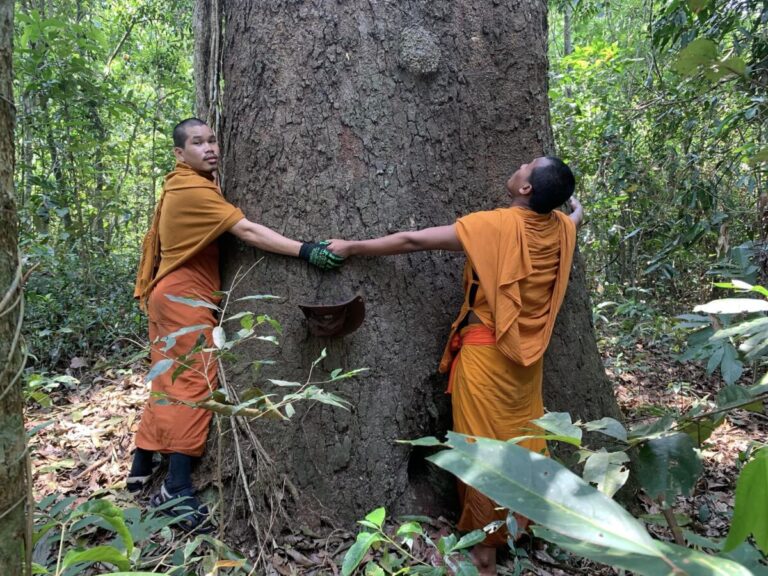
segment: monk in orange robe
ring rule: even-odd
[[[583,216],[581,205],[573,196],[575,180],[569,168],[558,158],[542,157],[520,167],[506,182],[512,205],[506,208],[474,213],[458,219],[455,224],[395,234],[367,241],[333,240],[328,247],[340,256],[361,255],[377,256],[428,250],[464,251],[467,257],[463,279],[466,299],[452,327],[440,365],[440,372],[449,372],[454,428],[459,433],[503,440],[531,434],[531,421],[543,416],[542,384],[543,359],[567,286],[575,246],[576,228]],[[461,510],[458,528],[467,531],[481,528],[496,520],[504,520],[507,514],[492,501],[472,488],[459,483]],[[473,554],[481,574],[496,574],[496,548],[506,544],[507,534],[503,528],[488,535],[482,545],[475,547]],[[537,452],[546,452],[546,443],[539,438],[520,442],[521,446]],[[568,215],[554,209],[570,199],[572,213]],[[519,528],[525,529],[528,520],[516,515]]]
[[[217,323],[213,308],[189,305],[168,299],[169,295],[189,298],[217,305],[221,298],[216,295],[220,289],[218,237],[228,231],[252,246],[282,255],[297,256],[323,269],[335,268],[343,261],[320,243],[303,243],[287,238],[268,228],[247,219],[241,210],[225,200],[217,183],[219,148],[213,131],[200,119],[190,118],[179,123],[173,130],[174,152],[177,162],[174,170],[166,176],[162,195],[157,205],[151,227],[144,240],[134,296],[148,313],[152,365],[166,358],[175,360],[193,350],[202,333],[209,348],[212,344],[212,329]],[[191,480],[192,459],[203,454],[212,415],[209,411],[195,408],[188,404],[204,400],[217,386],[217,363],[210,353],[198,352],[184,360],[191,368],[172,378],[177,365],[152,379],[152,396],[144,409],[137,434],[132,468],[126,484],[129,491],[138,492],[150,481],[155,453],[169,454],[169,470],[160,492],[149,501],[156,507],[174,498],[181,498],[181,503],[164,511],[177,515],[184,515],[181,526],[189,530],[209,527],[207,509],[195,498]],[[184,328],[198,325],[205,326],[203,330],[177,335],[169,348],[163,338]]]

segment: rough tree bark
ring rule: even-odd
[[[18,234],[13,187],[15,110],[12,88],[12,50],[14,1],[0,0],[0,574],[13,576],[24,573],[25,557],[25,544],[27,540],[28,487],[25,432],[23,422],[23,405],[21,387],[21,374],[23,359],[20,340],[21,320],[23,307],[21,270],[18,255]]]
[[[225,84],[223,142],[227,196],[251,218],[297,238],[362,237],[449,223],[462,214],[507,204],[504,181],[522,162],[554,150],[548,115],[545,3],[533,0],[293,1],[227,0],[224,9],[223,75]],[[237,293],[270,293],[284,296],[284,303],[260,308],[282,321],[285,328],[277,365],[268,368],[268,377],[300,381],[322,348],[329,350],[322,369],[369,367],[368,376],[329,387],[353,402],[351,412],[320,405],[302,408],[288,424],[255,424],[255,431],[274,458],[274,470],[285,473],[296,488],[292,495],[303,518],[349,523],[379,504],[400,512],[437,514],[451,509],[451,490],[416,452],[394,440],[443,433],[450,425],[449,399],[444,395],[445,379],[435,373],[448,328],[461,303],[460,280],[463,256],[439,252],[349,261],[341,272],[321,273],[293,259],[268,255]],[[582,266],[577,264],[546,362],[546,399],[549,410],[564,410],[584,419],[619,415],[596,348]],[[296,303],[336,301],[361,292],[367,304],[367,320],[357,332],[338,340],[310,337]],[[231,280],[238,267],[251,265],[261,254],[234,244],[229,248],[224,280]],[[253,383],[245,361],[232,366],[229,379],[240,386]],[[262,358],[269,350],[249,349],[248,359]]]

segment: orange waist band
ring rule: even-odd
[[[446,392],[448,394],[452,393],[455,370],[459,356],[460,349],[466,345],[495,345],[496,341],[494,331],[480,323],[470,325],[454,335],[451,342],[451,350],[454,354],[449,375],[448,386]]]

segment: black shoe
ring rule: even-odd
[[[189,533],[207,534],[213,532],[215,528],[208,507],[200,502],[192,489],[186,489],[176,493],[169,492],[164,483],[160,491],[151,497],[149,504],[163,514],[177,518],[176,526]]]

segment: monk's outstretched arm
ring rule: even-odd
[[[454,224],[443,226],[433,227],[415,231],[405,231],[374,239],[361,241],[332,240],[328,248],[336,254],[343,257],[356,255],[361,256],[376,256],[391,255],[428,250],[440,250],[459,251],[463,250],[455,229]]]
[[[584,216],[583,209],[582,205],[576,197],[572,196],[569,200],[569,205],[572,211],[569,215],[569,218],[573,221],[577,228],[581,225]]]
[[[231,227],[229,231],[247,244],[263,250],[283,255],[294,256],[299,256],[301,246],[301,242],[287,238],[267,227],[253,222],[244,217]]]

